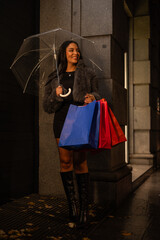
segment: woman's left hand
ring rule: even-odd
[[[95,100],[95,99],[94,95],[90,94],[87,93],[85,96],[84,103],[86,104],[90,103]]]

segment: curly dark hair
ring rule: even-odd
[[[59,49],[57,59],[57,63],[58,69],[60,66],[59,72],[60,74],[65,72],[67,68],[67,63],[66,52],[66,48],[70,45],[68,44],[74,43],[79,47],[78,43],[72,40],[68,40],[68,41],[63,42]],[[82,55],[80,51],[80,59],[82,59]]]

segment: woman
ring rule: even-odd
[[[77,43],[73,41],[65,41],[61,46],[59,50],[58,59],[58,64],[60,81],[62,86],[58,86],[58,81],[56,71],[52,73],[49,77],[45,87],[45,92],[43,104],[44,110],[49,113],[55,113],[53,127],[55,137],[58,145],[61,132],[70,104],[83,105],[87,104],[91,102],[96,99],[101,99],[98,93],[97,80],[92,70],[85,66],[80,51],[79,47]],[[59,147],[60,167],[60,172],[64,188],[68,202],[69,210],[69,217],[71,222],[76,222],[78,214],[75,197],[74,185],[73,180],[73,169],[74,169],[76,176],[78,188],[80,204],[80,208],[78,220],[81,227],[87,222],[88,210],[88,183],[89,179],[87,161],[85,152],[80,152],[80,153],[67,150]],[[59,95],[63,93],[63,91],[62,85],[65,89],[71,88],[72,92],[67,98],[63,98]]]

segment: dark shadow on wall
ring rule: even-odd
[[[0,71],[0,147],[0,204],[15,198],[38,191],[38,99],[31,95],[23,94],[20,86],[10,69],[10,67],[24,38],[28,37],[28,36],[39,32],[39,0],[31,1],[33,0],[0,0],[0,27],[1,31],[0,38],[0,59],[1,57]]]

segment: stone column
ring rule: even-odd
[[[54,114],[46,114],[42,108],[42,94],[39,100],[39,193],[48,195],[49,194],[59,195],[64,194],[64,192],[59,172],[60,171],[59,166],[59,157],[56,143],[53,132],[53,122]],[[40,32],[44,32],[53,29],[61,27],[71,32],[71,26],[72,16],[71,12],[72,8],[71,0],[65,1],[67,0],[40,0]]]
[[[156,115],[154,109],[156,105],[153,101],[152,97],[157,96],[156,90],[153,86],[153,75],[153,70],[157,71],[154,61],[155,57],[152,53],[151,31],[151,27],[149,11],[149,0],[143,0],[135,5],[135,16],[133,20],[133,75],[130,77],[133,78],[133,82],[130,82],[130,88],[132,92],[133,101],[130,99],[132,103],[130,106],[130,116],[133,115],[133,124],[130,128],[130,136],[132,139],[132,143],[130,146],[130,160],[131,164],[141,164],[153,165],[154,153],[153,149],[156,144],[156,140],[153,141],[154,130],[156,126],[155,122],[156,120]]]
[[[103,70],[103,74],[100,75],[99,84],[100,92],[102,97],[105,97],[123,129],[127,122],[127,91],[124,87],[124,52],[128,52],[128,43],[129,39],[128,26],[129,22],[124,10],[123,2],[110,0],[108,1],[103,0],[99,1],[86,1],[81,0],[81,35],[93,40],[96,44],[97,49],[101,56],[100,64],[102,65]],[[88,154],[88,158],[91,180],[91,196],[94,201],[110,206],[110,205],[118,205],[127,195],[131,190],[131,173],[125,162],[125,144],[116,145],[112,150],[107,150],[101,153],[95,154]]]

